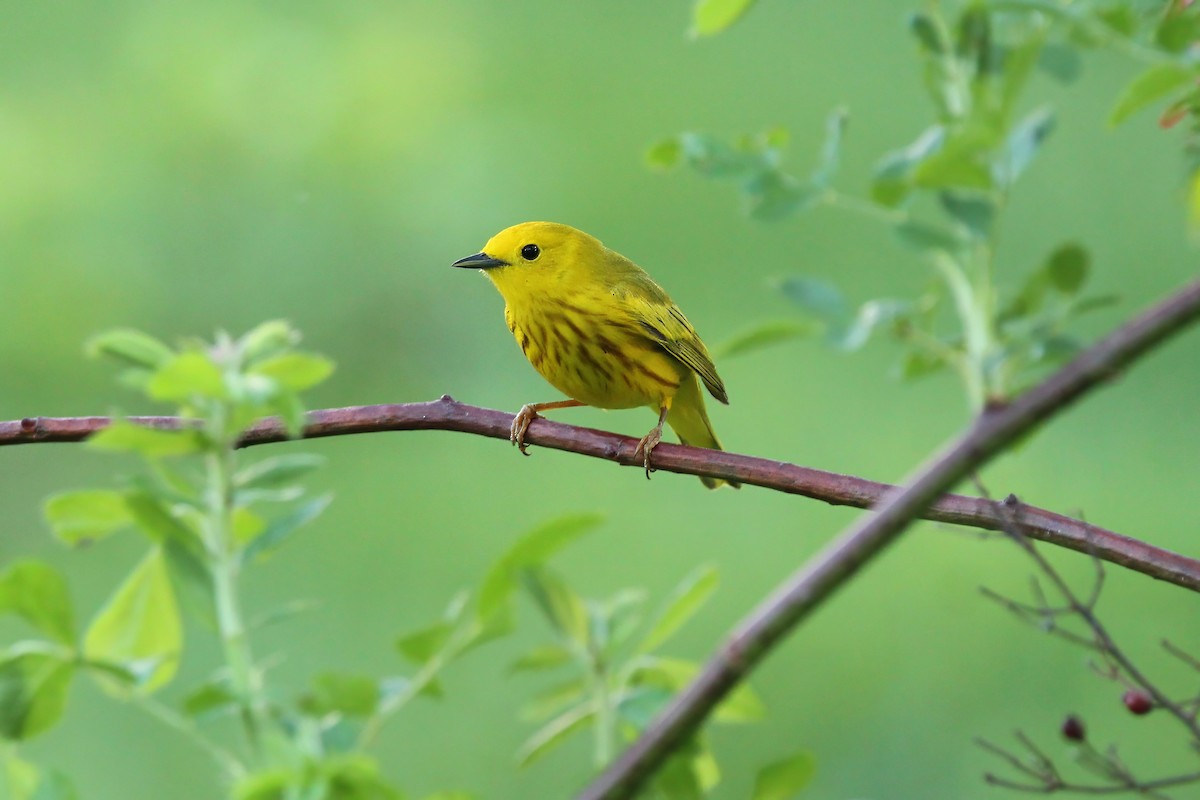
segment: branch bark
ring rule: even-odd
[[[897,488],[893,485],[762,458],[662,443],[651,455],[657,470],[724,478],[839,505],[868,509]],[[445,395],[439,400],[421,403],[363,406],[311,411],[303,437],[314,438],[386,431],[449,430],[507,440],[512,418],[509,413],[462,404]],[[1028,537],[1088,554],[1169,583],[1200,592],[1200,561],[1052,511],[1024,505],[1022,509],[1023,530]],[[540,418],[532,423],[526,437],[528,443],[613,461],[624,466],[641,467],[641,459],[633,455],[638,439],[613,433],[572,426]],[[0,422],[0,446],[32,443],[79,442],[111,423],[109,417],[37,418]],[[946,494],[921,513],[926,520],[1002,532],[1007,521],[986,498]],[[287,440],[286,430],[276,418],[256,422],[242,438],[243,447]],[[130,417],[131,422],[161,429],[177,429],[189,423],[177,417]]]
[[[691,737],[712,711],[786,635],[899,536],[936,498],[1022,436],[1107,380],[1112,375],[1200,317],[1200,281],[1195,281],[1130,321],[1008,405],[987,409],[966,432],[918,470],[903,488],[888,493],[871,514],[862,517],[789,578],[742,621],[696,677],[647,728],[643,735],[577,796],[577,800],[624,800],[633,797],[673,752]]]

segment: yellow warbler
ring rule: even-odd
[[[528,360],[547,381],[571,399],[524,405],[512,423],[511,440],[525,454],[524,434],[540,411],[586,405],[612,410],[648,406],[659,413],[658,423],[637,445],[649,478],[651,452],[661,440],[663,423],[669,423],[683,444],[722,450],[708,417],[698,381],[721,403],[728,403],[726,391],[702,340],[680,310],[644,270],[591,236],[567,225],[545,222],[528,222],[508,228],[490,239],[481,252],[456,261],[452,266],[481,269],[504,297],[506,322]],[[713,489],[726,481],[702,477],[705,485]]]

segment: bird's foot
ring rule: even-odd
[[[539,416],[533,404],[525,404],[514,418],[510,431],[510,442],[517,447],[522,454],[528,456],[527,447],[524,441],[525,435],[532,421]]]
[[[636,457],[640,455],[643,459],[644,466],[647,479],[650,479],[651,468],[650,461],[650,455],[654,448],[661,442],[662,436],[662,432],[661,427],[656,427],[640,440],[635,451],[634,456]]]

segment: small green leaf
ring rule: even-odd
[[[269,409],[280,417],[290,438],[299,438],[303,435],[307,421],[306,410],[300,399],[296,394],[289,392],[283,392],[274,397],[269,405]]]
[[[960,239],[942,227],[912,220],[908,220],[894,227],[895,234],[903,244],[919,252],[926,253],[939,250],[950,253],[955,252],[961,248],[963,243]]]
[[[852,323],[845,327],[835,336],[826,337],[830,344],[841,349],[852,352],[864,346],[876,329],[908,317],[913,313],[913,303],[909,301],[881,299],[865,302],[859,309]]]
[[[149,662],[152,666],[147,670],[137,692],[150,694],[170,681],[178,666],[183,645],[181,620],[161,549],[153,548],[121,585],[96,616],[85,636],[83,650],[89,660],[129,665],[133,662]],[[118,683],[105,681],[106,686],[118,693],[125,688]]]
[[[947,366],[945,360],[939,356],[922,349],[913,349],[905,354],[897,369],[899,378],[903,380],[915,380],[939,371]]]
[[[692,35],[698,37],[711,36],[726,30],[740,19],[750,8],[756,0],[697,0],[693,11],[692,28]]]
[[[0,578],[0,612],[14,613],[24,619],[42,633],[60,643],[69,647],[74,646],[75,636],[74,616],[66,582],[61,573],[50,565],[39,561],[28,560],[12,563]]]
[[[103,538],[132,523],[132,519],[123,494],[108,490],[84,490],[53,495],[44,502],[44,515],[55,536],[68,545],[74,547],[90,543]]]
[[[229,685],[227,679],[215,679],[202,684],[191,691],[184,697],[182,706],[185,713],[189,716],[200,719],[210,718],[237,710],[240,706],[237,697]]]
[[[168,402],[186,403],[196,398],[226,399],[227,395],[221,371],[211,359],[200,352],[190,351],[175,356],[156,371],[146,387],[147,392],[152,399]]]
[[[542,563],[569,544],[598,526],[603,519],[603,515],[591,513],[568,515],[552,519],[538,526],[518,539],[508,551],[493,566],[484,580],[477,600],[477,615],[482,622],[506,606],[515,588],[518,571],[526,566]]]
[[[86,344],[86,352],[90,357],[109,356],[125,362],[136,367],[155,369],[159,368],[174,356],[174,352],[168,347],[157,339],[139,331],[130,329],[115,329],[92,337]]]
[[[778,320],[766,322],[736,335],[714,349],[717,357],[729,357],[743,354],[766,348],[772,345],[800,338],[811,338],[819,332],[820,326],[809,320]]]
[[[842,292],[832,283],[819,279],[796,276],[784,280],[781,284],[782,293],[806,313],[825,323],[828,329],[840,329],[846,322],[850,314],[848,304]]]
[[[563,646],[555,644],[537,646],[527,652],[512,663],[509,668],[510,673],[552,670],[571,662],[573,658],[571,651]]]
[[[932,189],[967,189],[984,191],[992,188],[993,182],[991,173],[979,153],[958,149],[948,148],[931,155],[913,167],[910,178],[913,185]]]
[[[1033,111],[1015,126],[1008,138],[1000,160],[997,165],[997,180],[1010,185],[1024,172],[1031,162],[1043,143],[1053,130],[1055,123],[1053,111],[1047,105]]]
[[[1192,8],[1174,13],[1168,12],[1162,19],[1155,32],[1155,40],[1160,47],[1170,53],[1182,53],[1194,44],[1200,37],[1200,17]]]
[[[155,543],[177,542],[199,555],[203,550],[198,533],[191,528],[172,512],[170,505],[147,491],[133,490],[125,495],[126,506],[134,523]]]
[[[814,776],[816,767],[815,760],[810,753],[800,752],[793,756],[770,764],[762,768],[756,777],[752,800],[790,800],[808,786]]]
[[[332,501],[332,494],[325,494],[302,504],[288,513],[270,520],[265,529],[246,546],[242,554],[242,562],[247,564],[262,560],[275,552],[292,533],[321,514]]]
[[[1077,48],[1063,43],[1049,43],[1044,46],[1039,54],[1038,67],[1054,78],[1064,84],[1072,83],[1079,78],[1083,69],[1083,61]]]
[[[716,179],[738,178],[747,179],[767,170],[776,168],[779,160],[778,147],[771,138],[761,138],[746,137],[735,146],[710,135],[690,132],[685,132],[678,137],[683,156],[689,166],[705,177]]]
[[[583,646],[587,646],[589,639],[588,615],[583,601],[562,579],[543,566],[529,566],[519,572],[526,589],[547,620],[559,634]]]
[[[749,213],[752,218],[764,222],[774,222],[801,212],[815,205],[820,200],[820,191],[812,185],[800,182],[795,179],[776,170],[766,170],[752,177],[743,188],[750,201]]]
[[[973,238],[982,240],[990,237],[996,210],[995,202],[988,195],[977,193],[942,191],[938,196],[942,206],[948,214],[966,230]]]
[[[848,121],[849,114],[845,108],[837,108],[829,116],[826,121],[826,133],[818,163],[810,177],[809,184],[812,190],[823,190],[829,185],[836,173],[840,158],[841,143]]]
[[[698,673],[699,667],[694,663],[686,660],[654,656],[642,656],[633,666],[628,682],[629,686],[656,686],[675,692],[687,685]],[[748,683],[743,683],[729,694],[717,707],[713,719],[723,723],[744,723],[760,721],[765,715],[765,705]]]
[[[639,732],[645,731],[652,722],[669,702],[673,696],[673,692],[660,686],[649,686],[647,687],[638,687],[624,694],[620,699],[617,710],[621,718]]]
[[[96,450],[114,452],[133,452],[148,458],[166,457],[192,454],[205,450],[205,440],[198,430],[167,430],[151,428],[121,419],[116,419],[109,425],[90,437],[86,442],[86,446]]]
[[[1183,87],[1191,82],[1195,76],[1194,70],[1174,62],[1167,62],[1150,67],[1126,86],[1111,112],[1108,121],[1110,126],[1115,127],[1128,118],[1148,105]]]
[[[286,390],[292,392],[302,392],[324,381],[334,370],[333,362],[323,357],[307,353],[291,352],[279,355],[263,361],[252,368],[251,374],[262,375],[275,381]]]
[[[52,727],[62,715],[75,666],[72,660],[56,653],[23,648],[18,644],[0,656],[0,737],[10,740],[26,740]]]
[[[241,337],[238,345],[241,351],[243,364],[251,368],[261,361],[278,355],[300,342],[300,334],[287,321],[275,320],[262,323]]]
[[[1128,4],[1117,3],[1095,11],[1095,16],[1109,28],[1122,36],[1128,37],[1134,34],[1138,26],[1138,21],[1135,10]]]
[[[654,144],[646,151],[645,158],[647,164],[650,168],[664,171],[676,168],[683,161],[683,147],[678,137],[669,137]]]
[[[528,702],[521,707],[519,717],[522,721],[539,722],[563,712],[566,708],[585,701],[589,687],[583,678],[575,678],[540,691]]]
[[[397,650],[407,659],[419,665],[424,665],[442,650],[454,629],[453,624],[446,620],[442,620],[434,624],[405,635],[399,638],[396,643]]]
[[[367,676],[332,672],[324,672],[314,678],[311,690],[300,699],[299,705],[306,712],[315,716],[336,713],[352,717],[367,717],[374,713],[378,707],[381,695],[378,681]]]
[[[518,766],[524,767],[528,766],[565,741],[573,734],[587,726],[596,713],[595,706],[588,704],[578,706],[564,713],[541,728],[520,747],[517,756]]]
[[[889,208],[897,207],[907,196],[912,187],[912,174],[917,165],[941,149],[945,143],[946,135],[945,129],[940,125],[934,125],[923,132],[908,147],[887,153],[875,168],[871,193],[873,200]]]
[[[303,453],[296,453],[265,458],[238,471],[234,478],[234,485],[242,489],[272,487],[287,484],[315,470],[324,465],[325,459],[319,455]]]
[[[948,44],[945,40],[944,33],[941,28],[930,15],[924,12],[914,12],[909,17],[909,29],[927,52],[936,55],[943,55],[948,49]]]
[[[1083,288],[1088,276],[1090,260],[1088,253],[1080,244],[1069,243],[1060,246],[1052,253],[1045,268],[1052,287],[1065,294],[1076,294]]]
[[[711,564],[699,568],[689,575],[676,587],[658,614],[649,631],[638,646],[637,651],[643,653],[657,649],[697,613],[719,585],[720,577],[717,568]]]
[[[58,769],[42,769],[30,762],[21,759],[9,748],[7,753],[3,756],[8,800],[78,800],[78,796],[70,779]]]

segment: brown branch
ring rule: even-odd
[[[897,487],[893,485],[761,458],[663,443],[652,453],[656,468],[666,471],[724,478],[839,505],[868,509]],[[507,440],[513,415],[504,412],[463,404],[445,396],[433,402],[351,407],[310,412],[305,439],[382,431],[451,430]],[[1195,591],[1200,591],[1200,561],[1137,540],[1051,511],[1022,506],[1022,530],[1028,537],[1096,556],[1110,562]],[[526,439],[529,443],[613,461],[625,466],[641,467],[641,459],[633,455],[638,439],[613,433],[572,426],[539,418],[530,426]],[[49,418],[37,417],[0,423],[0,446],[44,442],[79,442],[111,423],[108,417]],[[1005,520],[992,503],[982,498],[945,494],[921,514],[927,520],[997,531],[1004,530]],[[274,418],[259,421],[242,437],[244,447],[287,440],[282,424]],[[161,429],[177,429],[188,423],[176,417],[131,417],[131,422]]]
[[[635,795],[667,758],[694,734],[712,711],[782,639],[887,546],[938,497],[1026,433],[1063,410],[1086,393],[1105,383],[1112,375],[1200,317],[1200,281],[1195,281],[1130,321],[1008,405],[988,409],[966,431],[912,477],[901,490],[888,493],[871,514],[862,517],[788,579],[735,628],[727,642],[709,660],[696,678],[675,698],[632,745],[578,795],[578,800],[624,800]]]

